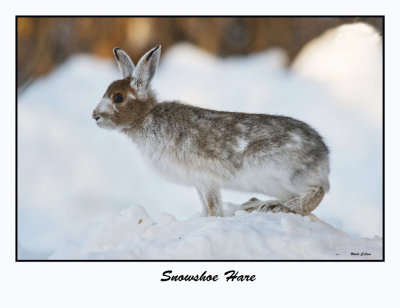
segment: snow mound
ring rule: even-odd
[[[133,206],[122,210],[117,218],[99,223],[91,228],[83,241],[65,244],[59,248],[51,255],[49,259],[155,259],[160,260],[175,259],[223,259],[227,260],[240,259],[256,259],[260,260],[283,259],[382,259],[382,239],[377,237],[373,239],[353,238],[341,231],[320,220],[314,215],[304,217],[299,215],[282,213],[277,214],[256,212],[248,213],[237,209],[232,217],[193,217],[186,220],[178,220],[173,216],[167,213],[161,213],[156,221],[153,221],[143,207]],[[240,207],[232,204],[224,204],[231,207]]]
[[[346,24],[327,31],[321,36],[313,40],[305,46],[295,60],[292,66],[293,70],[301,75],[316,81],[327,85],[341,103],[356,108],[367,118],[371,120],[377,127],[381,127],[382,123],[382,41],[380,36],[372,26],[364,23],[357,23],[355,24]]]

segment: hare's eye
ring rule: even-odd
[[[123,95],[119,93],[118,93],[114,95],[113,99],[115,103],[121,103],[124,99]]]

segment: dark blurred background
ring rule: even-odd
[[[18,89],[22,90],[36,78],[47,73],[74,53],[92,53],[98,56],[107,58],[112,56],[112,49],[116,46],[123,48],[136,60],[147,50],[157,44],[161,44],[164,50],[176,43],[184,41],[190,42],[207,51],[220,56],[243,55],[263,50],[272,47],[279,47],[285,49],[288,54],[290,62],[305,44],[328,29],[341,24],[358,22],[362,21],[372,25],[382,34],[383,18],[379,17],[294,17],[290,18],[272,17],[224,17],[208,18],[198,17],[194,18],[180,17],[123,17],[115,18],[93,17],[89,18],[75,17],[64,18],[54,17],[17,17],[17,39]]]

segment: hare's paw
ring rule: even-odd
[[[268,212],[279,213],[277,212],[289,213],[291,212],[288,208],[281,204],[281,202],[277,200],[270,200],[272,201],[267,201],[264,205],[260,207],[259,211],[264,212]]]
[[[283,212],[287,213],[291,212],[288,208],[283,205],[281,201],[277,200],[275,200],[261,201],[256,198],[251,198],[249,201],[241,205],[241,209],[250,212],[257,210],[257,211],[266,212],[274,212],[272,213]]]
[[[250,212],[251,212],[260,208],[265,202],[266,201],[261,201],[256,198],[253,197],[248,201],[241,205],[240,209],[243,210]]]

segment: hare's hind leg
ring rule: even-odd
[[[249,212],[256,210],[263,212],[269,212],[267,211],[278,212],[290,212],[290,211],[282,206],[282,202],[278,200],[273,200],[263,201],[259,200],[256,198],[252,198],[247,202],[243,204],[242,204],[240,209],[245,210]]]
[[[325,193],[323,188],[320,186],[312,186],[307,191],[292,199],[283,203],[282,205],[287,208],[291,212],[299,214],[303,216],[309,215],[319,204],[323,198]]]
[[[250,199],[250,200],[242,205],[241,208],[242,209],[250,212],[256,210],[264,212],[268,212],[270,211],[274,213],[280,212],[289,213],[289,212],[299,214],[305,216],[309,214],[318,206],[322,199],[324,195],[324,191],[322,187],[318,186],[311,186],[308,190],[294,198],[287,201],[272,200],[268,201],[261,201],[255,198]]]
[[[202,188],[196,187],[197,191],[199,195],[202,205],[202,216],[215,216],[223,216],[222,203],[220,197],[219,189],[217,188]]]

